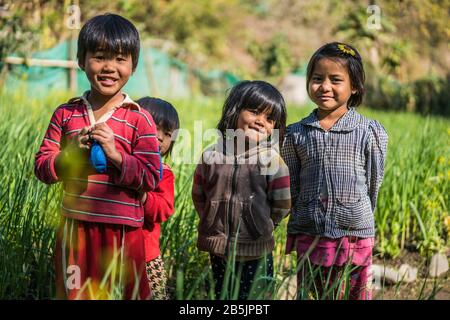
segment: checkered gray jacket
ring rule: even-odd
[[[375,233],[374,216],[378,192],[383,178],[388,138],[386,131],[379,122],[364,117],[351,107],[334,125],[329,131],[324,131],[320,125],[315,110],[307,117],[298,122],[288,126],[282,150],[282,156],[289,168],[291,179],[291,187],[292,207],[288,225],[288,233],[292,234],[303,233],[333,238],[339,238],[344,236],[373,237]],[[322,184],[326,184],[328,195],[327,208],[323,206],[319,198]]]

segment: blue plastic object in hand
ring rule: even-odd
[[[95,169],[98,173],[102,173],[106,172],[107,164],[107,162],[105,154],[100,144],[96,141],[94,141],[91,147],[90,155],[90,159],[91,163]]]

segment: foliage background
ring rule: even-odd
[[[450,34],[449,16],[450,0],[368,1],[342,0],[319,1],[271,0],[156,0],[150,1],[126,0],[112,1],[24,0],[18,1],[0,1],[1,6],[0,25],[3,35],[1,45],[0,57],[19,49],[27,53],[32,49],[37,50],[46,49],[69,37],[73,31],[66,26],[69,16],[68,5],[77,4],[81,12],[81,23],[96,15],[107,12],[118,13],[133,21],[140,31],[142,39],[171,52],[175,56],[197,68],[214,67],[232,71],[244,77],[281,76],[305,64],[313,52],[324,43],[334,40],[347,41],[359,48],[371,73],[389,75],[402,82],[414,81],[429,75],[444,77],[449,73],[450,53],[448,49]],[[367,8],[373,4],[380,8],[380,30],[370,29],[371,13]]]

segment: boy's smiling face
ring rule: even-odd
[[[87,51],[85,59],[85,63],[80,67],[84,70],[91,85],[91,90],[94,90],[101,95],[106,96],[112,96],[118,93],[127,82],[133,71],[132,59],[131,55],[126,55],[116,54],[110,55],[103,51],[91,52]]]

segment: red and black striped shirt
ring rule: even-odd
[[[125,95],[124,101],[116,108],[105,122],[114,131],[116,150],[120,152],[123,160],[120,171],[108,161],[107,171],[103,173],[97,173],[89,162],[88,155],[81,159],[72,159],[79,162],[82,168],[81,173],[73,174],[69,172],[64,172],[64,196],[62,206],[62,214],[67,217],[79,220],[94,222],[119,224],[137,227],[142,226],[144,219],[143,206],[140,199],[142,193],[154,190],[160,179],[161,166],[156,127],[151,115]],[[59,106],[54,112],[35,160],[35,173],[38,179],[48,184],[55,183],[62,180],[55,171],[55,159],[61,151],[61,147],[70,139],[76,139],[78,132],[84,127],[92,125],[89,116],[90,106],[86,98],[87,92],[82,97],[72,99],[66,104]]]

